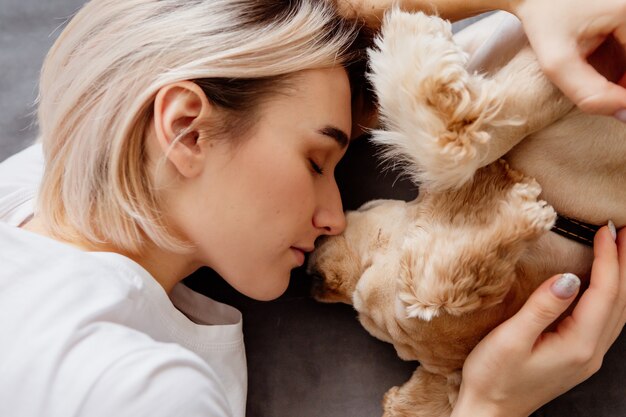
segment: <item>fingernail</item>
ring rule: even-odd
[[[622,122],[626,123],[626,109],[619,109],[614,115],[614,117]]]
[[[616,241],[617,237],[617,233],[615,225],[613,222],[614,221],[609,220],[608,223],[608,228],[612,236],[614,241]]]
[[[581,283],[579,278],[575,275],[571,273],[563,273],[561,277],[552,284],[551,289],[552,293],[559,298],[563,299],[567,299],[573,296],[577,292],[579,288]]]

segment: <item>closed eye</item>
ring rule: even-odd
[[[309,159],[309,161],[311,165],[311,167],[317,174],[322,175],[323,175],[324,171],[323,170],[313,159]]]

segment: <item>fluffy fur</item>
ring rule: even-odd
[[[458,393],[462,365],[469,351],[493,328],[516,312],[542,280],[558,272],[570,271],[584,277],[588,274],[592,256],[590,249],[549,232],[556,215],[553,207],[569,216],[601,224],[612,218],[618,226],[626,226],[626,163],[626,127],[610,118],[586,115],[578,111],[542,74],[529,48],[524,48],[500,68],[492,68],[489,76],[468,73],[466,53],[453,41],[449,24],[438,18],[395,10],[386,16],[380,37],[371,53],[371,79],[378,95],[383,129],[374,133],[374,141],[385,146],[387,158],[402,163],[414,181],[421,184],[419,197],[411,202],[377,200],[347,214],[347,228],[344,234],[321,241],[309,262],[309,272],[318,278],[313,293],[319,301],[353,303],[362,324],[373,336],[393,344],[402,359],[419,361],[421,365],[406,384],[390,389],[384,399],[385,416],[448,416]]]

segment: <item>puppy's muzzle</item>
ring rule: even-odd
[[[307,268],[307,273],[311,278],[311,294],[314,298],[318,299],[324,294],[325,288],[325,277],[323,273],[318,269],[314,263],[314,259],[311,259]]]

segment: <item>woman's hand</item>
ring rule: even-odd
[[[569,274],[551,278],[537,289],[518,313],[491,332],[472,352],[467,359],[463,371],[463,380],[458,401],[452,416],[505,416],[509,417],[530,415],[534,410],[588,378],[599,369],[606,352],[619,335],[626,321],[626,228],[620,231],[616,244],[608,227],[604,227],[596,235],[594,245],[595,259],[593,264],[589,289],[584,292],[573,312],[559,323],[553,331],[545,331],[570,305],[578,291],[579,279]]]
[[[491,10],[502,9],[513,13],[520,18],[541,65],[549,78],[577,105],[585,112],[615,116],[626,123],[626,78],[624,74],[626,67],[626,0],[433,0],[329,0],[334,2],[344,16],[364,20],[370,27],[379,27],[386,10],[395,5],[407,11],[422,11],[426,13],[435,13],[446,19],[456,20]],[[610,81],[587,62],[587,58],[611,35],[616,38],[621,46],[620,56],[611,57],[620,70],[617,78]]]
[[[626,45],[626,0],[510,0],[510,11],[518,16],[522,22],[531,44],[537,55],[540,63],[548,77],[577,105],[585,112],[608,115],[614,115],[626,123],[626,95],[623,58]],[[610,34],[614,36],[621,45],[621,70],[615,84],[609,81],[587,62],[587,59]],[[615,56],[610,58],[618,61],[620,57]]]

